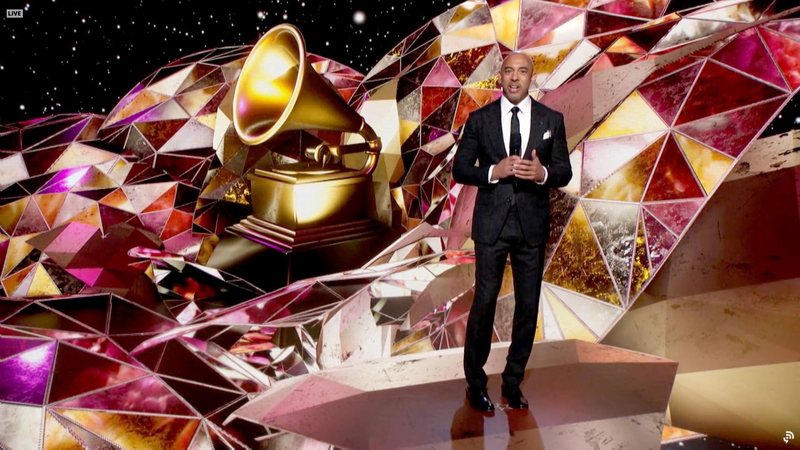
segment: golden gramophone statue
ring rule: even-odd
[[[254,145],[267,141],[281,132],[293,130],[330,130],[360,134],[366,142],[344,145],[324,143],[304,150],[304,154],[310,161],[257,170],[248,177],[251,181],[253,214],[228,230],[251,240],[287,251],[307,247],[326,245],[371,235],[375,228],[369,214],[371,202],[371,174],[375,168],[381,147],[380,139],[371,128],[307,62],[303,38],[296,28],[286,23],[271,29],[260,39],[246,59],[234,91],[233,120],[236,133],[245,144]],[[366,152],[366,160],[360,169],[347,169],[340,163],[344,154]]]

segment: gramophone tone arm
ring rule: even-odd
[[[307,157],[316,161],[324,166],[332,162],[338,162],[345,154],[362,153],[367,153],[368,157],[367,162],[362,171],[367,174],[370,174],[374,168],[375,163],[382,147],[381,139],[365,121],[362,121],[362,125],[358,132],[365,140],[365,142],[359,143],[339,145],[334,145],[322,143],[315,147],[304,150]]]
[[[375,154],[379,153],[381,147],[380,138],[376,141],[342,145],[331,145],[323,143],[315,147],[304,150],[307,157],[316,161],[324,166],[332,162],[339,162],[343,156],[347,154],[360,153],[370,153]]]

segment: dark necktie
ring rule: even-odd
[[[521,144],[521,137],[519,120],[517,115],[520,110],[516,105],[510,110],[513,114],[511,121],[509,147],[511,156],[520,156]]]

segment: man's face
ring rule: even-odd
[[[506,58],[503,62],[500,73],[500,82],[505,97],[512,103],[517,104],[527,96],[532,77],[532,62],[528,56],[521,54],[512,54]]]

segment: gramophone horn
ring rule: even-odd
[[[364,151],[376,156],[381,147],[379,138],[359,114],[355,112],[311,66],[306,59],[305,44],[299,31],[293,25],[281,24],[268,31],[257,43],[247,58],[237,82],[234,93],[233,121],[235,129],[241,140],[247,144],[254,145],[261,143],[284,131],[297,130],[329,130],[358,133],[364,137],[365,143],[345,146],[323,145],[306,153],[321,162],[332,156],[340,156],[345,153]],[[369,173],[374,169],[376,157],[370,157],[362,172]]]

